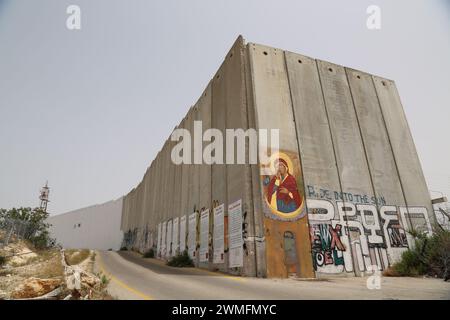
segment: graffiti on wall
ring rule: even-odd
[[[313,265],[315,270],[319,268],[326,268],[331,265],[337,268],[341,272],[344,265],[344,261],[342,252],[345,251],[345,247],[340,239],[342,226],[338,223],[334,229],[331,224],[315,224],[310,226],[311,241],[313,260]]]
[[[412,240],[407,232],[412,222],[415,229],[431,233],[431,226],[426,207],[401,207],[385,205],[378,207],[374,204],[356,203],[341,201],[333,201],[321,199],[308,199],[307,202],[313,263],[314,269],[319,272],[329,273],[354,272],[358,274],[371,270],[373,266],[377,266],[380,271],[398,260],[402,252],[407,249]]]
[[[328,200],[333,201],[343,201],[355,203],[368,204],[380,205],[381,206],[386,205],[385,197],[381,196],[379,197],[371,196],[364,194],[358,194],[346,192],[340,192],[314,186],[308,185],[306,187],[306,197],[310,199],[311,198]]]

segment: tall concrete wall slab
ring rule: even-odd
[[[296,129],[298,134],[298,141],[301,157],[310,228],[311,246],[311,252],[315,271],[319,274],[335,274],[344,272],[343,255],[342,250],[329,250],[337,255],[332,262],[324,263],[324,257],[327,253],[324,249],[328,243],[325,236],[335,229],[331,221],[339,221],[339,216],[334,192],[341,192],[340,182],[329,123],[316,61],[311,58],[294,53],[286,52],[286,61],[294,112]]]
[[[339,197],[338,209],[341,225],[345,222],[349,228],[340,229],[343,235],[341,239],[346,250],[343,249],[344,265],[347,272],[354,272],[357,276],[370,269],[375,265],[388,266],[387,255],[383,247],[382,237],[376,233],[380,227],[376,208],[372,207],[359,210],[353,203],[364,205],[374,204],[370,201],[374,196],[371,179],[360,131],[344,67],[322,61],[318,61],[319,72],[333,140],[336,156],[337,165],[341,183],[342,193]],[[371,218],[373,244],[366,235],[364,226],[367,213]]]
[[[119,250],[123,238],[123,234],[120,230],[120,226],[122,213],[123,198],[102,204],[88,207],[62,214],[49,217],[47,221],[51,224],[50,231],[50,236],[56,239],[57,243],[62,245],[65,249],[76,249],[83,248],[95,250]]]
[[[211,185],[212,181],[211,176],[211,165],[204,163],[202,159],[194,159],[195,166],[198,167],[199,183],[199,207],[201,212],[206,209],[210,209],[209,230],[209,236],[208,257],[209,261],[204,263],[200,263],[200,267],[211,268],[212,248],[211,236],[213,235],[212,228],[213,219],[211,217],[212,208],[211,197]],[[196,118],[197,121],[201,121],[202,127],[202,132],[211,128],[212,88],[211,83],[209,84],[196,104],[197,111]],[[203,141],[202,146],[202,151],[206,147],[208,143]],[[197,160],[201,160],[199,165]]]
[[[405,227],[400,216],[400,208],[406,206],[405,200],[388,135],[371,75],[355,70],[347,68],[346,70],[356,113],[363,140],[376,201],[371,201],[377,206],[379,225],[381,230],[380,234],[384,236],[384,243],[386,246],[390,264],[397,262],[400,258],[402,253],[408,248]]]
[[[431,232],[431,228],[430,224],[435,221],[429,193],[417,153],[401,102],[394,82],[390,80],[372,76],[374,83],[394,156],[407,205],[409,207],[417,207],[414,209],[408,210],[407,214],[412,228],[418,229]]]
[[[310,251],[308,226],[304,194],[304,187],[291,99],[284,52],[281,50],[254,44],[249,44],[249,59],[253,82],[254,107],[256,118],[256,126],[259,130],[264,129],[279,129],[279,152],[274,154],[267,152],[272,158],[269,164],[261,164],[261,169],[274,167],[279,159],[282,159],[287,167],[288,173],[284,178],[278,179],[275,171],[269,175],[260,173],[261,195],[254,195],[254,199],[260,199],[264,216],[264,222],[266,245],[267,277],[287,277],[290,273],[302,277],[314,277]],[[284,188],[294,200],[285,200],[288,196],[283,196],[277,191],[272,193],[277,183],[280,190]],[[283,203],[293,204],[292,208],[282,208]],[[260,142],[260,148],[268,148]]]
[[[176,219],[178,216],[178,228],[174,228],[174,237],[176,237],[176,243],[174,244],[178,251],[175,251],[174,254],[181,253],[185,250],[180,248],[180,229],[179,227],[181,215],[184,213],[181,206],[182,181],[182,165],[174,165],[174,184],[173,191],[171,192],[173,199],[173,214]]]
[[[239,200],[242,202],[243,220],[243,237],[244,241],[243,266],[239,273],[251,276],[256,276],[256,272],[254,227],[254,220],[251,178],[251,169],[249,163],[249,139],[240,139],[236,130],[240,130],[243,134],[247,133],[248,125],[248,113],[246,99],[247,94],[246,89],[245,62],[246,48],[243,37],[239,37],[229,52],[222,67],[224,71],[225,92],[234,92],[226,95],[226,130],[232,130],[237,133],[231,144],[234,148],[229,148],[229,141],[226,142],[225,157],[229,154],[232,159],[232,164],[228,164],[229,159],[224,159],[227,161],[226,177],[227,185],[227,197],[228,203],[234,203]],[[241,160],[238,156],[238,151],[244,149],[247,160],[244,159],[245,164],[240,164]]]

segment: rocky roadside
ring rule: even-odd
[[[104,275],[93,273],[93,266],[95,259],[95,252],[88,250],[70,250],[66,251],[55,248],[44,250],[35,250],[24,242],[20,241],[0,249],[0,255],[7,258],[0,268],[0,300],[16,299],[59,300],[63,299],[68,300],[97,300],[112,299],[106,291],[108,280]]]

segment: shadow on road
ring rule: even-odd
[[[134,252],[126,251],[118,251],[119,256],[128,261],[148,269],[156,273],[161,274],[173,275],[200,276],[231,276],[224,273],[210,271],[205,269],[193,268],[179,268],[167,266],[164,261],[152,258],[144,258],[139,254]]]

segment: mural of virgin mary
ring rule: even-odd
[[[267,192],[266,194],[268,202],[272,208],[276,208],[280,213],[292,213],[300,207],[302,203],[302,198],[301,198],[297,187],[297,183],[295,177],[289,173],[289,167],[287,163],[284,159],[280,158],[275,160],[276,175],[273,176],[267,186]]]

